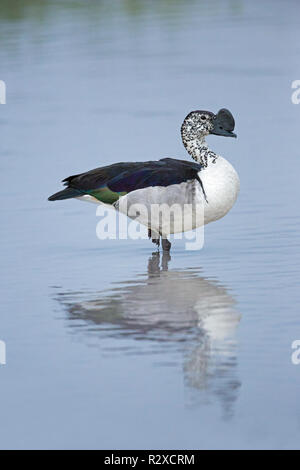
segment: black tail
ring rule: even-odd
[[[48,198],[49,201],[62,200],[82,196],[83,193],[80,191],[74,188],[67,188],[63,190],[56,193],[52,195]]]

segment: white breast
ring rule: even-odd
[[[218,157],[215,163],[210,162],[207,168],[198,173],[201,179],[206,193],[208,203],[205,204],[204,215],[204,222],[205,224],[222,218],[233,206],[238,196],[240,185],[238,174],[230,163],[225,159],[221,157]]]

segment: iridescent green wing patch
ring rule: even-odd
[[[87,194],[89,194],[97,199],[102,202],[108,204],[112,204],[117,201],[120,197],[125,195],[128,193],[124,191],[120,192],[116,192],[111,190],[106,186],[104,186],[104,187],[88,191],[87,190]]]

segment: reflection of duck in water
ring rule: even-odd
[[[198,269],[172,270],[168,271],[169,254],[164,254],[160,266],[160,255],[157,251],[149,259],[146,279],[140,278],[126,282],[122,286],[95,295],[94,299],[83,300],[84,293],[62,294],[58,296],[67,309],[71,319],[70,326],[75,326],[74,320],[84,320],[85,325],[89,325],[88,333],[118,338],[126,336],[139,339],[152,340],[153,346],[168,342],[170,347],[163,350],[162,354],[169,352],[171,347],[184,353],[184,374],[187,385],[193,388],[205,390],[221,395],[223,402],[234,401],[239,383],[235,376],[236,372],[236,356],[234,335],[240,316],[235,307],[235,301],[224,288],[215,281],[200,277]],[[135,352],[140,353],[140,341]]]

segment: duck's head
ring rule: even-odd
[[[181,128],[182,140],[195,140],[202,139],[209,134],[213,134],[228,137],[236,137],[236,135],[233,131],[235,126],[235,122],[232,114],[228,109],[222,108],[215,114],[209,111],[198,110],[190,112],[185,118]]]

